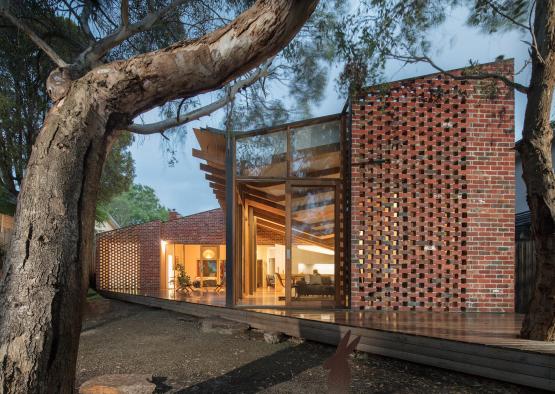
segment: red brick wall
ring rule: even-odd
[[[285,234],[274,231],[266,227],[261,226],[257,226],[257,245],[273,245],[278,244],[285,245]]]
[[[170,241],[175,243],[192,244],[225,244],[225,217],[223,209],[215,209],[179,218],[162,223],[161,234],[163,240]]]
[[[515,189],[514,114],[514,98],[511,90],[501,83],[493,84],[482,84],[483,89],[474,89],[468,97],[467,161],[468,207],[467,251],[468,255],[467,270],[467,309],[483,311],[514,311],[514,238]],[[513,79],[513,62],[504,62],[500,64],[491,64],[484,67],[489,72],[501,72]],[[488,95],[495,95],[495,100],[489,99]]]
[[[164,223],[156,221],[137,226],[140,230],[138,236],[141,247],[141,289],[160,289],[160,264],[161,248],[160,237],[161,229]]]
[[[97,235],[96,268],[97,289],[123,290],[154,289],[159,288],[160,280],[160,222],[156,221],[99,234]]]
[[[225,219],[223,210],[216,209],[184,217],[176,217],[166,222],[155,221],[99,234],[97,236],[96,268],[97,276],[97,287],[101,289],[122,290],[134,290],[141,289],[155,290],[160,288],[161,244],[162,240],[172,243],[211,245],[218,244],[225,244]]]
[[[513,99],[512,92],[500,83],[456,80],[436,74],[387,84],[368,89],[365,96],[352,100],[352,159],[351,163],[352,203],[352,229],[351,304],[354,309],[457,311],[513,311],[514,160]],[[495,68],[512,77],[512,61],[483,66],[490,71]]]

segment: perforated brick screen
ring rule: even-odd
[[[160,222],[156,221],[100,234],[97,237],[97,249],[96,253],[97,259],[97,268],[96,273],[97,285],[98,289],[118,290],[158,289],[160,285]]]
[[[352,152],[351,302],[354,309],[457,311],[513,311],[514,163],[513,94],[504,84],[486,81],[459,81],[437,74],[393,83],[369,89],[363,97],[352,101]],[[512,60],[483,66],[487,71],[503,73],[512,78]]]

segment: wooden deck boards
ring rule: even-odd
[[[201,317],[216,315],[229,319],[244,322],[262,330],[281,331],[288,335],[300,337],[333,345],[350,329],[353,335],[362,336],[357,350],[472,374],[543,389],[555,391],[555,343],[551,343],[523,340],[517,338],[522,316],[515,314],[471,313],[384,312],[336,310],[332,311],[307,311],[297,310],[226,308],[220,305],[206,305],[199,303],[165,299],[161,297],[108,292],[100,292],[105,296],[122,300],[175,311]]]

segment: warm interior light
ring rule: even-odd
[[[174,280],[175,278],[174,273],[173,260],[173,256],[168,254],[167,259],[168,281],[168,287],[169,289],[173,289],[174,285]]]
[[[209,260],[214,259],[215,255],[215,251],[211,249],[205,249],[202,254],[203,258]]]
[[[335,254],[333,250],[316,245],[297,245],[297,248],[303,250],[322,254],[329,255],[333,255]]]

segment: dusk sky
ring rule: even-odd
[[[219,127],[224,111],[220,111],[188,125],[188,132],[183,143],[176,145],[178,163],[171,168],[161,146],[161,137],[157,135],[144,137],[137,135],[132,151],[136,166],[136,177],[135,182],[153,187],[164,206],[177,210],[180,214],[185,215],[219,207],[199,165],[200,161],[192,157],[191,150],[198,146],[191,127],[208,126]],[[491,35],[480,34],[477,30],[465,26],[466,13],[464,9],[454,10],[445,24],[433,32],[431,40],[434,44],[432,54],[437,64],[446,69],[460,68],[468,65],[470,59],[482,62],[491,62],[499,55],[515,59],[515,72],[521,69],[527,56],[527,45],[520,41],[528,38],[514,32]],[[324,100],[312,108],[312,116],[319,116],[336,113],[341,111],[346,99],[337,92],[336,81],[340,66],[336,65],[330,68]],[[423,64],[410,65],[403,67],[399,64],[392,63],[387,66],[388,80],[396,80],[435,72],[430,66]],[[520,138],[525,106],[525,95],[516,92],[515,139]],[[527,84],[529,79],[529,69],[516,76],[517,81]],[[215,99],[215,95],[208,94],[203,97],[203,102],[207,103]],[[158,116],[151,114],[145,117],[146,122],[156,121]]]

